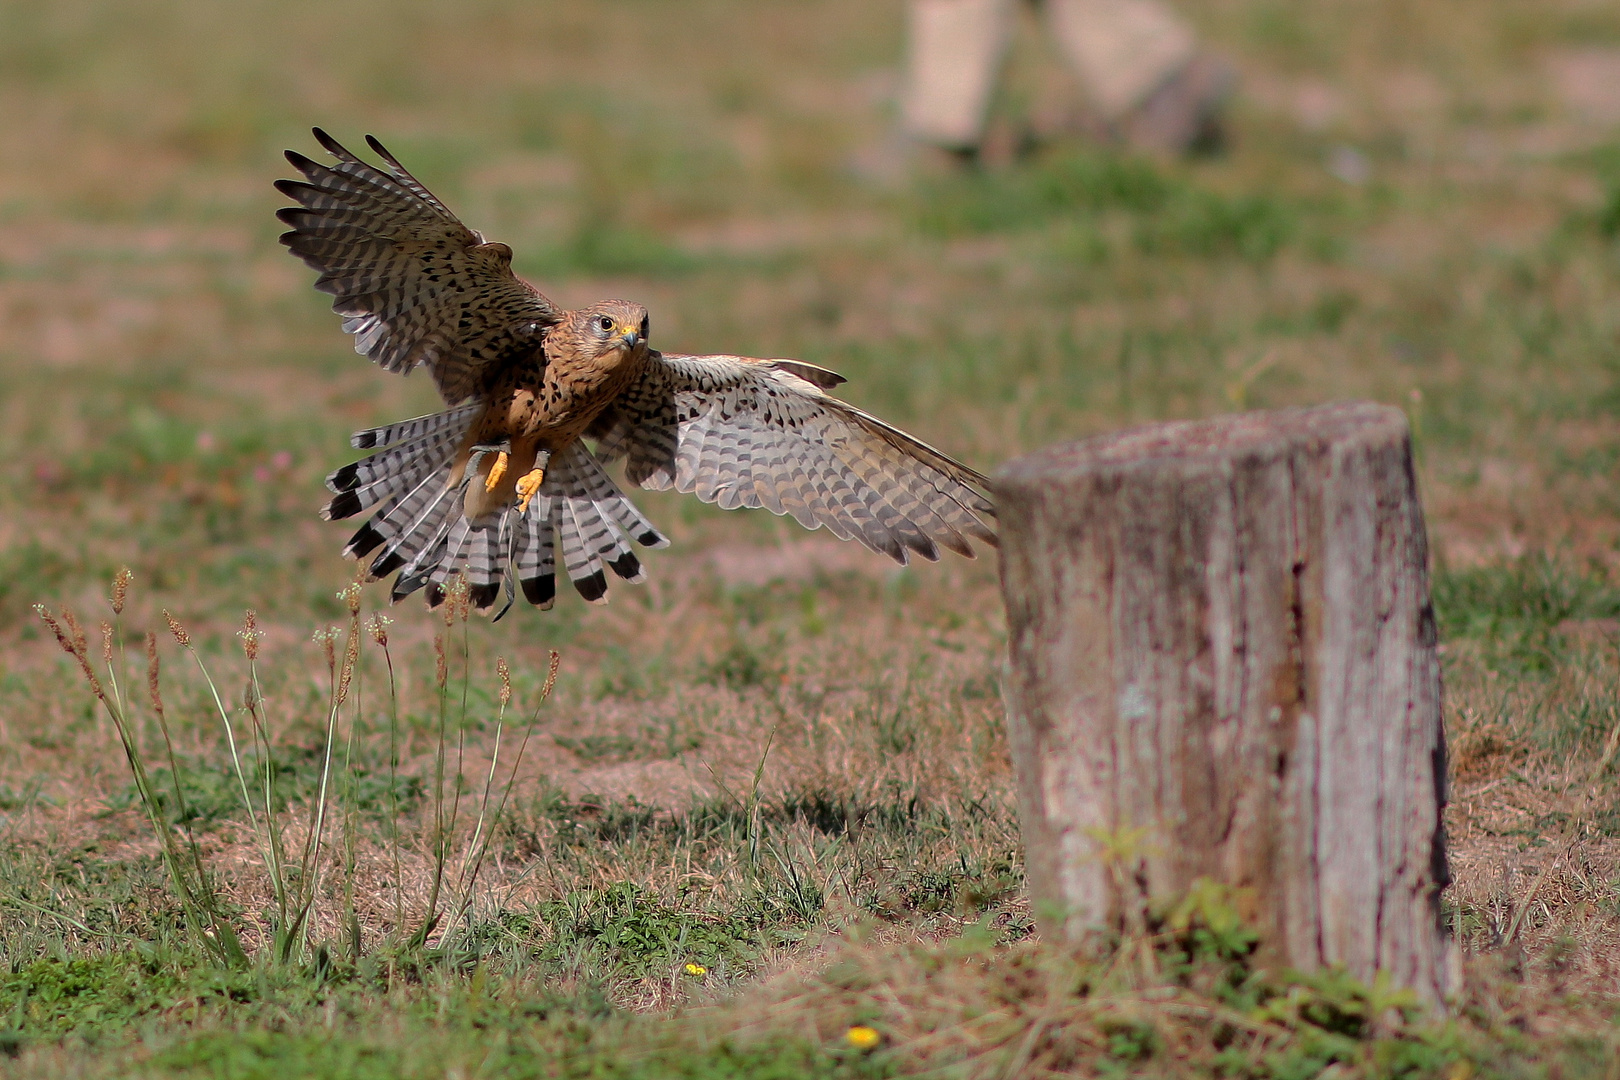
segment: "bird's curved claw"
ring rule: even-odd
[[[516,490],[519,496],[518,507],[520,514],[527,512],[528,507],[534,496],[543,484],[544,476],[544,469],[537,467],[516,481]]]

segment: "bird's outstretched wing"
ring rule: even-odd
[[[813,529],[823,526],[839,538],[853,539],[904,564],[912,552],[933,561],[940,545],[971,558],[970,536],[994,545],[997,537],[986,521],[994,516],[983,476],[882,421],[823,392],[844,380],[831,372],[799,361],[720,356],[652,355],[645,375],[620,396],[593,428],[602,460],[626,459],[626,479],[640,487],[692,493],[723,508],[764,507]]]
[[[277,216],[291,228],[280,241],[320,274],[315,288],[334,296],[333,310],[344,317],[343,330],[356,335],[356,350],[390,371],[405,372],[425,364],[448,403],[459,404],[479,389],[479,374],[490,365],[537,353],[544,332],[561,318],[556,305],[510,271],[511,249],[468,228],[370,136],[367,144],[385,161],[383,170],[363,161],[317,127],[313,135],[338,162],[330,167],[290,150],[285,155],[305,180],[277,180],[276,187],[301,205],[280,210]]]

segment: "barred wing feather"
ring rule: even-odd
[[[605,461],[623,458],[629,482],[648,489],[674,488],[725,508],[760,507],[791,516],[808,529],[824,527],[840,538],[851,538],[904,564],[911,554],[937,560],[939,545],[973,558],[969,537],[994,545],[993,505],[982,492],[986,478],[914,438],[825,392],[843,379],[803,362],[726,356],[653,355],[643,378],[625,392],[591,432],[600,438],[597,456]]]
[[[490,365],[537,354],[544,331],[558,322],[561,314],[551,301],[510,271],[511,250],[465,226],[372,137],[367,143],[385,162],[380,169],[359,158],[318,128],[313,134],[338,163],[328,166],[291,150],[285,155],[305,179],[277,181],[277,188],[300,205],[279,210],[278,217],[291,228],[280,241],[320,274],[315,287],[334,296],[333,310],[344,317],[343,329],[356,337],[356,350],[389,371],[405,372],[426,365],[447,402],[457,405],[477,391],[480,373]]]

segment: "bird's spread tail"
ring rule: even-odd
[[[459,477],[450,475],[460,446],[477,410],[465,408],[358,433],[353,440],[356,447],[383,449],[332,474],[327,484],[336,494],[322,514],[329,519],[344,518],[377,506],[375,514],[350,540],[344,553],[356,558],[372,556],[368,578],[376,580],[398,571],[390,595],[395,602],[425,587],[430,606],[438,606],[455,574],[465,574],[471,604],[480,611],[492,609],[504,593],[509,605],[519,587],[528,602],[547,609],[554,602],[558,562],[585,600],[602,602],[607,590],[606,568],[624,580],[638,582],[645,576],[628,540],[656,548],[668,542],[613,482],[595,456],[578,441],[551,456],[539,487],[522,510],[516,504],[469,521],[462,511],[468,483],[485,483],[479,467],[482,452],[476,449]]]
[[[626,538],[648,547],[668,546],[666,540],[614,483],[596,457],[578,441],[552,457],[547,466],[545,478],[516,527],[513,539],[513,563],[526,600],[545,609],[554,599],[558,548],[565,572],[586,601],[602,601],[608,588],[604,566],[626,581],[640,582],[645,575]]]
[[[442,473],[447,468],[480,406],[473,405],[359,432],[350,438],[353,446],[362,449],[379,448],[376,453],[341,468],[329,475],[325,483],[335,497],[322,509],[321,516],[328,520],[344,519],[381,504],[383,508],[373,520],[374,525],[380,524],[396,529],[382,534],[382,541],[396,535],[399,516],[392,512],[413,499],[425,478]]]

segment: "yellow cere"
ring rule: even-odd
[[[687,975],[695,977],[701,977],[707,974],[708,969],[704,966],[697,963],[689,962],[684,965],[684,969]]]
[[[868,1050],[878,1045],[882,1038],[879,1032],[872,1027],[862,1025],[849,1028],[845,1035],[846,1040],[852,1047],[862,1050]]]

